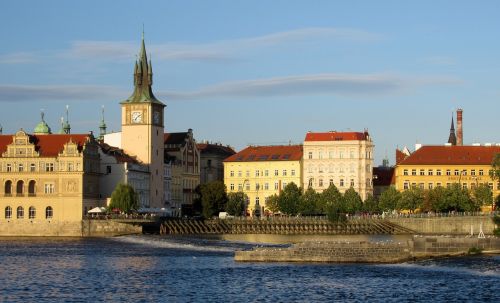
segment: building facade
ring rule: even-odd
[[[493,191],[494,197],[500,195],[500,183],[492,180],[489,175],[492,161],[495,155],[500,152],[500,146],[457,146],[445,145],[443,146],[423,146],[398,163],[395,170],[396,189],[402,191],[414,187],[419,187],[422,189],[432,189],[439,186],[448,187],[455,183],[459,183],[463,189],[472,189],[482,184],[488,185]]]
[[[294,182],[299,188],[302,183],[302,145],[285,145],[283,146],[250,146],[224,160],[224,182],[228,192],[234,192],[243,191],[248,197],[248,210],[251,214],[258,208],[261,212],[265,211],[267,198],[278,193],[288,184]]]
[[[235,154],[235,151],[231,147],[220,144],[215,144],[206,142],[197,144],[197,148],[200,152],[200,183],[202,184],[215,181],[224,181],[224,170],[223,161],[227,158]]]
[[[166,206],[171,209],[178,210],[184,205],[192,205],[196,197],[195,190],[200,183],[200,153],[197,148],[196,142],[194,138],[192,128],[186,132],[170,133],[164,133],[164,165],[168,165],[168,168],[163,168],[164,175],[163,179],[166,183],[170,182],[170,185],[165,184],[170,187],[170,192],[166,194],[171,200],[165,200]],[[165,175],[169,172],[170,176]]]
[[[1,186],[0,201],[0,208],[3,213],[0,217],[0,231],[2,235],[35,235],[46,232],[51,235],[75,234],[70,229],[81,228],[82,216],[91,208],[104,205],[104,201],[99,196],[100,192],[99,183],[99,156],[97,143],[92,134],[59,134],[41,133],[39,128],[36,135],[31,135],[22,130],[12,135],[0,135],[0,182]]]
[[[304,141],[303,180],[303,188],[312,188],[318,192],[321,192],[333,184],[338,188],[340,192],[344,192],[351,187],[355,189],[364,201],[368,195],[373,195],[373,178],[372,169],[373,165],[374,145],[370,136],[367,131],[363,132],[337,132],[333,131],[320,133],[314,132],[307,133]]]
[[[112,194],[118,184],[127,184],[133,187],[138,196],[140,208],[150,208],[149,202],[150,192],[150,174],[149,167],[139,162],[134,158],[124,153],[121,149],[107,145],[107,144],[100,142],[99,144],[100,166],[101,177],[100,178],[100,195],[106,198],[108,206]]]

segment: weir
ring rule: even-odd
[[[345,222],[333,223],[325,219],[290,218],[256,219],[226,219],[222,220],[218,219],[213,220],[175,219],[171,218],[163,221],[160,226],[160,234],[166,235],[169,234],[183,235],[192,234],[272,234],[295,235],[322,234],[340,235],[353,234],[413,234],[416,232],[383,219],[362,218],[358,219],[352,219]]]

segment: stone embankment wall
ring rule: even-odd
[[[74,237],[81,237],[82,226],[81,222],[76,221],[70,222],[56,222],[46,221],[26,220],[24,221],[18,220],[15,222],[6,221],[0,222],[0,236],[33,236],[37,237],[40,236],[55,237],[59,236]]]
[[[451,235],[463,235],[470,234],[472,225],[474,235],[479,234],[481,223],[484,235],[492,235],[495,227],[491,217],[487,216],[463,216],[465,217],[456,216],[452,217],[433,217],[419,218],[413,217],[407,218],[403,217],[393,218],[386,218],[388,221],[405,228],[413,230],[418,234]]]
[[[23,222],[0,222],[0,236],[16,237],[20,236],[41,237],[102,237],[115,236],[129,234],[138,234],[142,233],[142,226],[137,224],[124,223],[111,220],[83,220],[72,222],[29,221]]]
[[[297,244],[287,248],[258,248],[251,251],[237,251],[235,254],[235,261],[289,262],[347,262],[352,263],[356,262],[369,263],[392,263],[405,261],[411,258],[410,247],[407,243],[381,243],[359,242],[306,242]]]
[[[387,242],[379,242],[375,243],[367,242],[307,242],[296,244],[288,248],[259,248],[249,251],[237,251],[235,254],[235,261],[264,262],[308,262],[357,263],[396,263],[421,258],[435,257],[467,254],[471,248],[479,248],[486,252],[500,253],[500,238],[488,238],[484,239],[470,238],[426,237],[416,237],[403,243]]]
[[[139,224],[125,223],[112,220],[83,220],[81,226],[81,236],[88,237],[106,237],[123,235],[132,234],[142,234],[142,226]]]

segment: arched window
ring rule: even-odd
[[[30,206],[29,209],[29,219],[34,219],[36,216],[36,208],[34,206]]]
[[[6,196],[11,195],[12,193],[12,181],[8,180],[5,182],[5,186],[4,191]]]
[[[24,211],[23,207],[19,206],[17,209],[17,219],[23,219],[24,217]]]
[[[12,215],[12,208],[9,206],[8,205],[5,209],[5,219],[11,219]]]
[[[53,210],[51,206],[47,206],[49,207],[46,207],[46,219],[52,219],[53,215]]]
[[[23,194],[24,182],[25,181],[19,180],[17,183],[16,189],[16,193],[17,195],[21,195]]]
[[[36,182],[35,180],[31,180],[30,182],[29,180],[28,191],[28,195],[31,196],[35,196],[35,190]]]

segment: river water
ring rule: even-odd
[[[52,239],[40,238],[0,239],[0,302],[316,302],[337,301],[360,302],[500,302],[500,256],[484,256],[420,261],[391,265],[349,264],[244,263],[233,262],[234,250],[251,248],[257,244],[249,242],[273,242],[277,245],[304,240],[297,237],[278,236],[264,237],[260,236],[228,237],[224,240],[216,237],[211,238],[169,237],[143,235],[102,239],[62,238]],[[404,241],[404,238],[382,238],[374,240]]]

